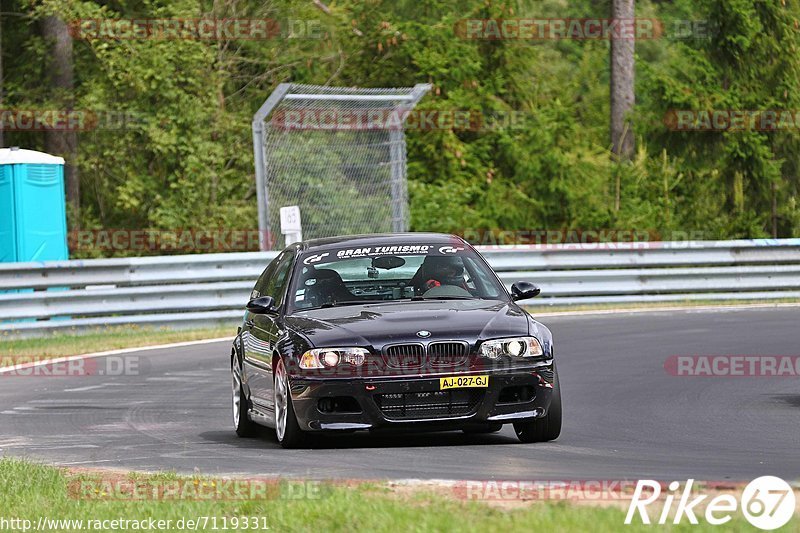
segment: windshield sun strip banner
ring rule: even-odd
[[[303,259],[303,264],[307,265],[322,262],[328,262],[339,259],[361,258],[376,257],[388,255],[454,255],[465,250],[465,246],[439,245],[392,245],[390,246],[375,246],[355,248],[348,248],[325,252],[311,254]]]

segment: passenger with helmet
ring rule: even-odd
[[[463,263],[460,257],[450,256],[434,256],[426,256],[415,275],[412,277],[411,284],[414,288],[416,295],[421,295],[434,288],[445,285],[455,286],[463,289],[468,290],[464,280],[464,268]]]

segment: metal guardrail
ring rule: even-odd
[[[0,264],[0,333],[37,335],[49,331],[94,328],[126,324],[178,327],[193,327],[234,322],[241,318],[243,307],[256,279],[277,252],[242,253]],[[673,301],[800,298],[800,239],[764,240],[582,244],[478,247],[506,285],[522,280],[531,281],[542,287],[542,296],[525,304],[532,306]]]

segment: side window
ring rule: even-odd
[[[275,305],[278,306],[282,304],[284,299],[286,286],[288,282],[294,258],[294,253],[290,252],[284,252],[276,259],[274,270],[266,280],[266,284],[261,294],[272,296],[275,300]]]
[[[281,256],[278,256],[270,262],[258,279],[250,296],[251,300],[252,299],[269,294],[266,292],[269,279],[273,274]]]
[[[466,258],[465,262],[465,266],[470,278],[468,285],[478,286],[481,292],[485,294],[486,297],[493,298],[497,298],[501,296],[497,289],[496,284],[492,283],[488,278],[488,273],[483,269],[478,266],[476,260],[472,258]]]

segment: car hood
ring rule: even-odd
[[[528,335],[528,316],[517,306],[504,301],[484,300],[448,300],[444,301],[410,301],[369,304],[302,311],[286,318],[286,326],[304,336],[316,347],[329,346],[370,346],[379,349],[385,345],[394,343],[445,340],[465,340],[473,344],[480,340],[510,336]],[[430,332],[430,336],[422,338],[416,335],[421,330]]]

